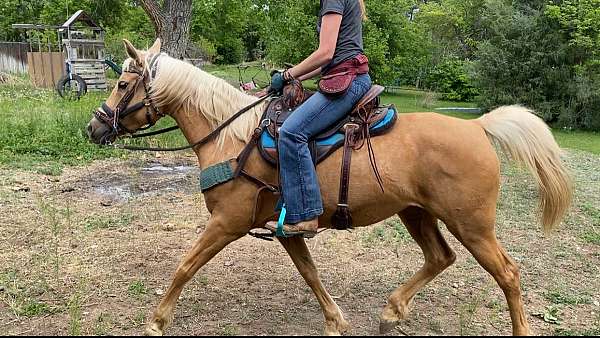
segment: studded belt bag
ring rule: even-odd
[[[338,64],[331,69],[325,74],[323,75],[318,84],[319,90],[322,94],[333,96],[339,96],[345,94],[351,84],[357,75],[365,74],[369,72],[368,58],[364,54],[360,54],[351,59]]]

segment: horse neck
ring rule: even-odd
[[[210,166],[221,162],[236,158],[245,145],[245,143],[232,137],[228,137],[224,138],[222,146],[218,144],[218,134],[205,144],[194,148],[201,169],[205,169]],[[183,134],[189,143],[192,144],[197,142],[205,137],[215,129],[198,107],[190,107],[185,105],[170,115],[175,119]],[[228,107],[235,110],[231,112],[221,111],[217,112],[222,116],[228,116],[240,110],[252,102],[252,98],[240,92],[235,104],[225,104],[219,100],[226,100],[225,96],[221,93],[213,92],[207,95],[207,100],[214,100],[214,107]],[[266,104],[262,103],[253,109],[262,110]],[[252,110],[245,113],[252,114]]]

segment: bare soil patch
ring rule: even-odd
[[[88,166],[66,169],[61,177],[53,177],[5,168],[0,170],[0,334],[15,335],[27,334],[42,335],[75,334],[98,335],[138,335],[165,290],[178,263],[197,237],[209,216],[199,191],[194,158],[182,156],[98,161]],[[535,220],[537,195],[532,178],[522,171],[507,166],[503,171],[503,188],[499,204],[497,229],[500,240],[521,266],[526,313],[535,334],[600,334],[600,157],[588,153],[569,151],[567,160],[574,173],[577,184],[576,202],[566,221],[554,235],[545,238]],[[199,272],[182,294],[173,326],[167,333],[181,335],[263,335],[267,334],[310,335],[322,334],[323,320],[318,303],[279,244],[245,237],[227,248]],[[378,317],[390,293],[419,269],[423,261],[421,251],[394,218],[383,223],[349,233],[328,231],[308,242],[325,284],[352,325],[351,335],[377,334]],[[400,325],[401,331],[413,335],[502,335],[511,333],[510,321],[504,296],[494,281],[450,234],[443,231],[458,256],[457,262],[418,294],[408,319]]]

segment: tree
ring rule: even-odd
[[[173,57],[178,58],[184,57],[188,46],[192,15],[192,0],[163,0],[162,5],[156,0],[141,0],[142,6],[150,18],[155,28],[156,36],[162,40],[162,49]]]
[[[489,39],[479,44],[476,72],[481,92],[481,103],[486,110],[500,105],[520,103],[534,108],[546,121],[562,126],[573,128],[600,129],[600,62],[598,53],[600,28],[597,22],[600,17],[599,0],[562,1],[558,4],[546,6],[539,1],[530,1],[526,4],[511,4],[501,0],[487,0],[485,13],[482,18],[487,27]]]

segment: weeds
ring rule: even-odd
[[[118,229],[123,228],[131,224],[135,217],[133,214],[128,213],[124,213],[116,216],[99,216],[88,219],[84,224],[84,228],[88,231],[91,231],[105,229]]]
[[[544,297],[548,300],[557,305],[574,305],[587,304],[591,304],[591,297],[588,295],[583,295],[579,296],[555,290],[548,292],[544,293]]]
[[[70,299],[67,305],[68,309],[69,319],[68,333],[72,336],[81,336],[81,330],[82,326],[81,322],[82,316],[81,305],[82,307],[81,300],[81,296],[78,290]]]
[[[128,294],[133,297],[140,298],[148,293],[147,289],[142,281],[134,281],[129,285],[128,290]]]
[[[137,327],[144,325],[146,316],[144,311],[142,310],[138,310],[132,320],[134,326],[139,326]]]
[[[93,334],[97,336],[106,336],[110,334],[110,328],[114,325],[113,322],[111,315],[102,312],[98,316],[96,320],[94,325]]]
[[[226,324],[221,327],[221,332],[219,333],[223,336],[233,336],[238,335],[238,329],[232,324]]]

